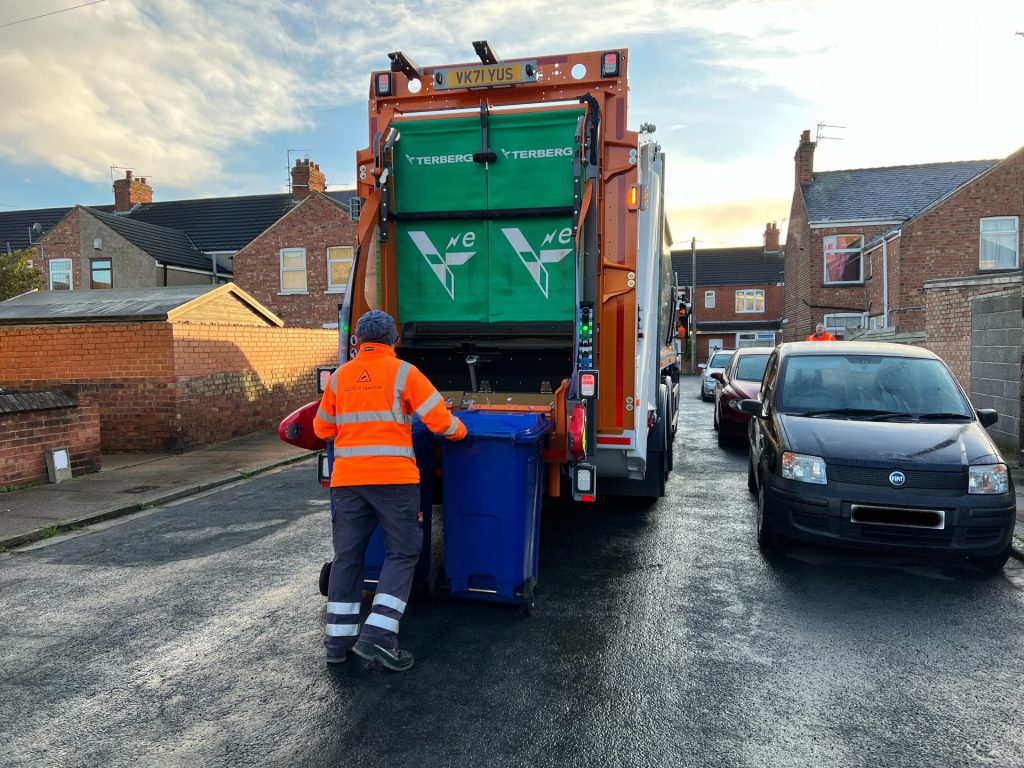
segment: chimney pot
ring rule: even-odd
[[[132,181],[133,177],[133,171],[131,170],[126,170],[125,175],[126,180]]]

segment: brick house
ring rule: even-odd
[[[343,300],[353,258],[357,226],[350,214],[347,197],[331,196],[313,187],[295,207],[236,254],[234,258],[235,281],[291,326],[338,328],[338,306]]]
[[[672,251],[672,263],[676,284],[683,287],[693,286],[691,298],[691,329],[695,342],[695,363],[706,361],[712,348],[734,349],[743,347],[764,346],[773,347],[780,341],[784,287],[783,280],[783,256],[779,241],[780,233],[776,223],[766,225],[764,246],[704,249],[696,249],[696,285],[692,280],[694,251],[680,249]]]
[[[985,160],[835,171],[816,173],[813,167],[815,144],[805,130],[795,155],[794,191],[785,252],[786,283],[784,340],[802,340],[821,321],[840,338],[854,328],[883,329],[902,334],[924,332],[928,326],[925,282],[932,280],[1020,271],[1021,234],[1020,221],[1024,211],[1024,149],[1002,160]]]
[[[153,202],[153,190],[145,178],[136,178],[130,170],[113,184],[115,205],[71,207],[0,212],[0,249],[34,249],[32,261],[46,276],[45,290],[82,290],[144,288],[196,284],[217,284],[233,278],[233,256],[302,203],[313,192],[318,192],[346,210],[353,193],[349,191],[326,192],[326,180],[318,165],[301,158],[291,170],[291,192],[278,194]],[[280,265],[273,266],[275,279],[279,279]],[[254,280],[255,287],[265,279],[261,276]]]

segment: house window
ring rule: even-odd
[[[775,332],[771,331],[765,332],[737,332],[737,348],[760,347],[772,347],[776,346],[776,337]]]
[[[335,247],[328,247],[327,252],[327,292],[343,292],[346,287],[353,260],[353,248],[349,246],[339,246]]]
[[[287,248],[280,250],[281,293],[305,293],[307,289],[306,276],[306,250],[302,248]]]
[[[824,251],[824,284],[863,283],[862,257],[863,237],[859,235],[835,235],[823,237]]]
[[[745,289],[743,290],[737,290],[735,296],[735,311],[738,313],[763,313],[765,310],[765,293],[763,289]]]
[[[716,295],[715,291],[705,291],[704,296],[704,307],[707,309],[715,308],[716,304]]]
[[[90,289],[112,289],[112,263],[110,259],[92,259],[90,262]]]
[[[49,265],[49,286],[50,290],[73,290],[72,269],[72,259],[52,259]]]
[[[1016,269],[1019,263],[1019,219],[1015,216],[981,218],[980,222],[980,249],[979,268],[983,270],[994,269]]]
[[[845,338],[847,330],[865,328],[867,320],[867,315],[862,313],[836,313],[824,315],[823,322],[827,330],[839,339]]]

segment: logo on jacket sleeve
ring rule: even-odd
[[[371,383],[372,379],[369,374],[367,369],[364,369],[356,381],[356,383]]]

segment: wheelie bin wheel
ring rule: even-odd
[[[532,616],[536,605],[535,597],[536,589],[536,580],[532,577],[528,577],[524,583],[522,591],[523,608],[522,609],[525,616]]]
[[[321,595],[328,596],[329,583],[332,565],[332,561],[327,561],[322,566],[319,577],[319,590]]]

